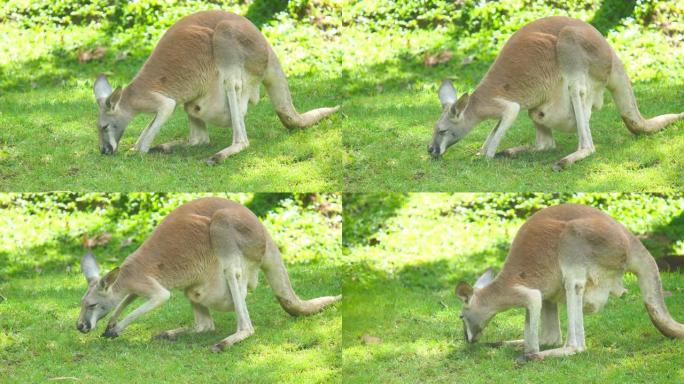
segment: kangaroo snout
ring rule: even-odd
[[[82,333],[87,333],[91,330],[91,326],[89,324],[85,323],[77,323],[77,329]]]
[[[101,150],[101,154],[105,155],[109,155],[114,154],[115,150],[111,145],[107,143],[108,144],[103,144],[100,149]]]
[[[442,153],[440,151],[440,147],[432,144],[428,144],[427,149],[428,152],[432,158],[432,159],[436,159],[434,160],[441,158]]]

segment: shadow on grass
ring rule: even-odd
[[[402,208],[409,195],[402,193],[374,193],[372,194],[345,194],[343,200],[344,211],[343,236],[343,243],[348,246],[352,246],[360,244],[368,244],[372,245],[377,244],[377,239],[373,236],[384,227],[386,221],[390,219]]]
[[[646,248],[650,251],[653,256],[657,259],[663,256],[671,255],[673,247],[676,242],[684,238],[684,211],[683,213],[672,218],[672,220],[664,224],[658,226],[644,235],[640,236],[640,239]]]

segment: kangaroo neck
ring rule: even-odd
[[[513,300],[510,300],[509,295],[506,294],[506,290],[501,286],[501,282],[496,279],[484,287],[479,289],[476,294],[476,298],[479,305],[488,310],[492,315],[498,312],[505,310],[514,306]]]

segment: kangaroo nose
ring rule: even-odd
[[[109,144],[106,144],[101,147],[101,154],[106,155],[112,154],[113,153],[113,149],[112,148]]]
[[[77,329],[81,332],[83,333],[87,333],[90,329],[85,323],[78,323],[77,325]]]
[[[441,155],[439,152],[439,148],[436,146],[431,145],[433,144],[429,144],[427,147],[428,153],[433,157],[431,158],[436,159],[440,157]]]

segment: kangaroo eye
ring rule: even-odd
[[[89,309],[93,309],[98,305],[96,304],[91,304],[90,306],[89,304],[87,308]]]

